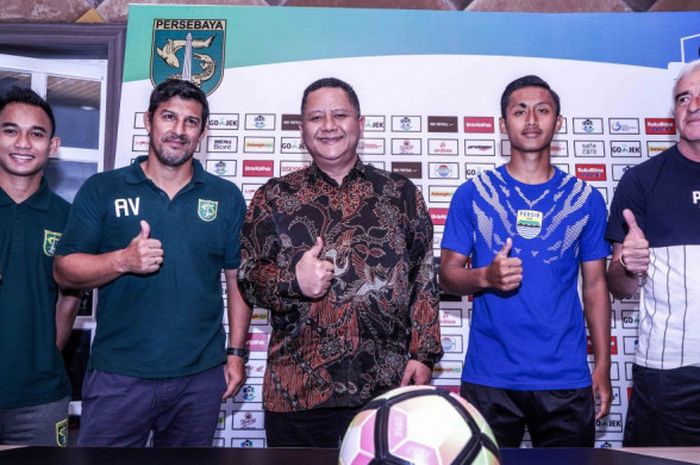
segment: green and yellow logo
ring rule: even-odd
[[[66,447],[68,440],[68,420],[67,418],[60,421],[55,424],[56,444],[60,447]]]
[[[209,96],[222,82],[225,64],[224,59],[226,28],[226,20],[220,19],[155,19],[153,27],[153,41],[151,55],[151,80],[154,86],[170,78],[180,79],[190,81],[202,89]]]
[[[56,247],[62,235],[61,233],[47,230],[44,230],[44,234],[43,249],[44,254],[50,257],[54,257]]]
[[[213,221],[217,217],[218,209],[218,201],[214,201],[208,200],[198,199],[198,215],[201,220],[208,222]]]

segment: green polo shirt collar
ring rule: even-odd
[[[10,204],[14,203],[13,201],[5,191],[0,187],[0,206],[10,205]]]
[[[146,176],[140,164],[147,160],[148,156],[143,155],[136,158],[129,168],[126,179],[127,184],[138,184],[150,181]],[[193,176],[191,180],[180,192],[185,192],[192,188],[193,184],[201,185],[204,184],[204,174],[205,172],[202,165],[198,160],[193,158],[192,160],[193,168]]]
[[[39,189],[21,204],[40,211],[46,211],[49,209],[51,198],[51,192],[45,177],[42,176]],[[0,187],[0,204],[1,206],[13,204],[16,202],[2,189]]]

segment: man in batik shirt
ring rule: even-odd
[[[265,426],[269,446],[336,447],[355,412],[375,396],[400,385],[430,383],[433,366],[441,357],[437,286],[433,264],[432,225],[421,193],[407,178],[361,163],[356,151],[364,123],[356,93],[348,84],[332,77],[315,81],[305,90],[301,107],[302,116],[301,135],[313,161],[311,167],[269,181],[255,194],[243,225],[239,279],[248,302],[270,310],[272,329],[264,387]]]

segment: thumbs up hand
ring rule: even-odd
[[[620,260],[621,264],[627,271],[638,275],[646,273],[648,269],[650,253],[649,248],[649,244],[643,232],[637,223],[633,212],[629,209],[624,209],[622,213],[625,221],[628,227],[628,232],[624,239],[621,249]]]
[[[495,256],[491,264],[487,267],[486,276],[488,287],[496,289],[505,292],[513,290],[520,286],[522,279],[522,261],[518,258],[508,256],[512,247],[512,239],[508,238],[500,251]]]
[[[323,240],[319,237],[317,237],[315,244],[303,254],[301,259],[297,264],[295,270],[298,283],[303,294],[307,297],[316,299],[324,296],[330,287],[334,274],[334,266],[331,262],[324,260],[318,258],[323,248]]]
[[[146,221],[140,220],[140,232],[135,236],[127,247],[121,251],[121,260],[122,266],[120,271],[123,273],[129,272],[139,274],[147,274],[155,272],[159,270],[163,262],[163,251],[161,242],[159,240],[150,238],[150,226]]]
[[[147,239],[150,237],[150,226],[145,220],[141,220],[140,223],[141,230],[140,231],[138,237],[142,238]]]

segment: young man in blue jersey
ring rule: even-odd
[[[627,298],[635,294],[641,285],[638,342],[633,369],[633,391],[629,401],[623,442],[625,446],[700,446],[700,61],[694,61],[681,71],[673,90],[675,123],[680,135],[678,144],[647,161],[627,171],[620,181],[611,205],[607,237],[613,244],[613,257],[608,272],[609,287],[616,297]]]
[[[610,303],[605,278],[605,259],[611,251],[604,237],[607,216],[604,201],[598,190],[551,165],[550,148],[552,138],[561,125],[559,98],[546,82],[536,76],[524,76],[509,84],[502,95],[500,128],[509,138],[512,157],[507,164],[479,176],[460,186],[451,203],[441,246],[440,284],[448,292],[460,295],[474,294],[473,309],[468,348],[462,377],[461,394],[478,408],[490,424],[501,447],[519,447],[527,426],[535,447],[588,447],[594,445],[595,421],[608,413],[611,400],[610,371]],[[587,362],[586,318],[596,362],[592,377]],[[579,270],[582,276],[583,308],[577,290]],[[595,412],[594,393],[600,398],[600,408]]]
[[[60,352],[68,340],[78,308],[79,296],[74,290],[60,292],[52,277],[53,257],[68,217],[70,205],[50,189],[43,173],[50,156],[56,153],[61,140],[55,135],[55,123],[52,110],[46,101],[30,89],[13,88],[0,98],[0,322],[0,444],[16,444],[48,446],[65,446],[67,441],[68,411],[71,389]]]

